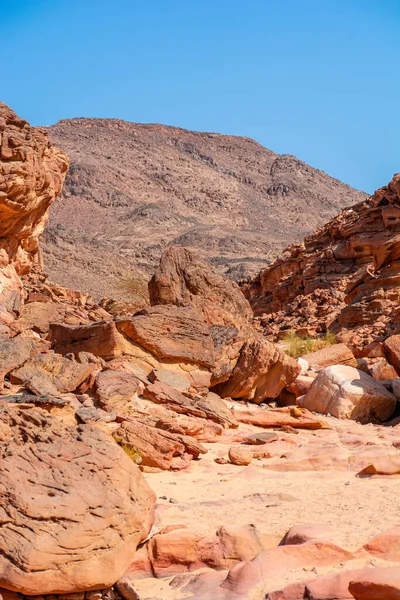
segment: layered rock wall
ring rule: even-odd
[[[43,231],[48,218],[48,209],[62,190],[62,186],[68,169],[69,161],[66,155],[51,144],[45,131],[39,128],[31,127],[29,123],[19,117],[6,105],[0,102],[0,267],[11,263],[19,275],[29,272],[34,264],[40,263],[40,254],[38,240]]]

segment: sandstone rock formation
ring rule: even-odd
[[[260,273],[254,281],[243,288],[255,311],[259,316],[267,334],[274,338],[281,329],[297,329],[311,333],[320,332],[329,327],[352,346],[361,355],[366,355],[376,347],[372,343],[382,341],[391,333],[398,333],[400,318],[398,313],[400,256],[398,237],[400,222],[398,215],[400,208],[400,175],[396,175],[388,185],[378,190],[370,198],[343,211],[300,244],[290,247],[285,255]]]
[[[171,246],[161,257],[160,265],[149,284],[150,300],[153,305],[176,305],[182,307],[193,307],[198,311],[209,326],[214,343],[216,362],[212,375],[211,385],[215,386],[216,392],[224,397],[248,399],[258,403],[266,399],[275,399],[283,388],[295,379],[301,370],[299,364],[262,337],[251,325],[251,309],[237,285],[219,274],[205,263],[199,260],[187,249]]]
[[[1,555],[0,560],[0,586],[30,595],[75,592],[112,585],[125,571],[138,544],[146,537],[154,519],[154,495],[133,462],[108,436],[97,429],[86,426],[78,428],[65,428],[56,420],[38,409],[6,407],[2,405],[0,409],[1,447],[0,508],[2,516],[0,530]]]
[[[41,261],[38,242],[48,218],[48,209],[55,199],[60,194],[69,163],[67,156],[49,142],[47,133],[42,129],[32,127],[24,120],[19,117],[4,103],[0,103],[0,232],[1,266],[6,266],[10,262],[19,274],[28,272],[33,264],[37,264]]]
[[[181,247],[171,247],[164,252],[157,268],[149,284],[150,301],[153,306],[161,304],[181,306],[191,306],[198,310],[208,325],[232,326],[242,329],[251,323],[253,315],[250,305],[237,285],[218,273],[204,262],[196,258],[193,252]]]

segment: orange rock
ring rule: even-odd
[[[350,366],[357,367],[357,362],[351,350],[344,343],[338,343],[326,347],[314,352],[302,356],[309,364],[309,368],[312,370],[319,370],[328,366],[341,364]]]
[[[396,372],[400,375],[400,335],[393,335],[385,340],[382,347],[385,355],[389,363],[395,368]]]
[[[400,562],[400,527],[391,529],[380,534],[368,542],[363,548],[369,553],[384,560],[396,562]]]
[[[364,572],[355,579],[349,583],[349,591],[356,600],[400,600],[400,567],[380,567],[382,568],[365,569]]]
[[[69,161],[66,155],[51,144],[46,133],[43,129],[32,127],[24,120],[18,117],[8,106],[0,102],[0,129],[1,133],[0,150],[0,179],[1,183],[0,202],[0,246],[6,253],[19,274],[28,273],[34,263],[41,266],[38,238],[42,233],[48,218],[48,211],[50,206],[61,192],[63,183],[68,169]]]
[[[248,465],[252,462],[253,457],[253,453],[251,449],[247,447],[240,446],[236,446],[230,448],[228,453],[229,459],[233,464],[241,466]]]
[[[308,410],[295,407],[285,407],[273,409],[257,409],[253,410],[249,409],[235,411],[235,416],[239,422],[248,424],[257,425],[261,427],[270,428],[289,426],[298,429],[313,429],[328,428],[328,425],[321,420],[317,418]]]
[[[155,497],[135,464],[110,437],[97,428],[89,426],[66,427],[40,409],[35,408],[0,406],[0,420],[11,426],[7,441],[3,442],[0,466],[0,509],[2,514],[12,514],[12,521],[4,519],[0,530],[0,541],[3,552],[0,558],[0,586],[17,590],[27,595],[80,592],[90,589],[103,589],[112,585],[124,574],[139,543],[145,539],[153,523]]]

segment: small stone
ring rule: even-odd
[[[118,591],[125,600],[140,600],[139,596],[133,586],[132,582],[126,577],[122,577],[115,585]]]
[[[91,592],[86,592],[85,597],[86,600],[101,600],[102,596],[102,592],[100,591],[89,591]]]
[[[249,465],[252,461],[253,455],[250,449],[243,447],[231,447],[229,451],[229,458],[232,463],[241,466]]]
[[[228,464],[229,461],[227,459],[220,457],[222,458],[215,458],[214,461],[215,463],[220,464]]]
[[[170,498],[169,501],[172,504],[179,504],[179,501],[174,498]]]
[[[244,444],[255,445],[260,445],[271,442],[276,441],[280,438],[278,436],[276,433],[266,432],[262,432],[251,435],[244,439]]]

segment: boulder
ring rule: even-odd
[[[184,392],[188,392],[190,385],[190,380],[184,376],[167,369],[159,368],[161,369],[154,369],[150,372],[149,376],[149,380],[153,383],[157,381],[167,384],[179,391]]]
[[[17,314],[21,308],[24,298],[24,294],[23,285],[13,265],[2,265],[1,256],[0,256],[0,322],[2,326],[0,332],[1,335],[7,337],[8,327],[15,319]]]
[[[117,329],[114,321],[109,321],[104,320],[79,326],[55,323],[50,324],[50,337],[55,351],[60,354],[74,353],[76,357],[81,352],[89,352],[97,356],[108,360],[128,354],[131,345]]]
[[[29,123],[19,117],[4,103],[0,103],[0,248],[19,274],[28,273],[33,264],[40,265],[41,261],[38,240],[48,219],[48,211],[50,206],[61,192],[69,162],[67,156],[49,142],[47,132],[40,128],[31,127]]]
[[[389,362],[395,369],[398,375],[400,375],[400,334],[391,336],[385,340],[382,346],[384,354]]]
[[[285,386],[289,385],[300,373],[301,367],[295,360],[284,353],[271,343],[261,336],[252,332],[243,346],[235,368],[227,381],[216,386],[215,390],[222,398],[227,397],[250,400],[257,404],[269,399],[275,399]]]
[[[43,380],[42,385],[46,386],[49,382],[57,389],[59,393],[71,392],[77,389],[92,373],[92,369],[90,365],[86,364],[80,364],[72,358],[70,359],[62,356],[52,351],[39,354],[31,358],[21,367],[12,371],[10,375],[10,379],[12,383],[24,385],[34,379],[36,387],[40,385],[40,379]],[[41,393],[39,388],[39,394]]]
[[[127,408],[137,393],[143,389],[143,385],[139,379],[133,374],[127,373],[123,371],[111,370],[102,371],[96,376],[94,385],[95,389],[95,393],[101,408],[114,410],[118,413],[123,413]]]
[[[293,526],[286,534],[284,540],[284,545],[291,545],[302,544],[311,541],[321,541],[337,543],[338,533],[336,528],[330,525],[321,523],[312,523],[310,524],[298,524]]]
[[[213,340],[205,323],[200,314],[188,307],[164,306],[155,306],[138,313],[131,318],[121,317],[116,320],[117,329],[125,335],[130,340],[144,348],[160,360],[168,360],[192,362],[207,367],[212,368],[215,364]]]
[[[188,393],[183,393],[167,384],[162,382],[157,382],[147,386],[142,395],[147,399],[158,404],[162,404],[167,408],[176,412],[202,418],[207,418],[217,423],[231,427],[237,427],[237,422],[233,413],[226,405],[220,397],[213,393],[209,393],[206,398]]]
[[[215,366],[212,371],[211,387],[228,380],[237,362],[247,334],[251,336],[252,332],[249,328],[242,333],[239,329],[233,326],[219,325],[210,325],[210,333],[214,342],[215,360]]]
[[[32,330],[42,334],[48,333],[50,329],[50,323],[63,323],[67,312],[67,307],[61,303],[36,301],[25,304],[20,311],[18,320],[15,322],[14,327],[21,331],[28,329],[32,329]]]
[[[128,453],[139,458],[141,466],[160,468],[164,470],[180,470],[188,467],[191,459],[206,451],[203,447],[190,437],[172,433],[152,427],[140,422],[130,422],[126,421],[121,424],[115,435],[117,440]]]
[[[350,366],[357,367],[357,362],[351,350],[343,343],[338,343],[326,347],[314,352],[303,355],[302,358],[307,361],[311,370],[319,370],[328,366],[341,364]]]
[[[388,567],[368,568],[361,574],[351,581],[349,585],[349,591],[356,600],[400,600],[400,567],[394,567]]]
[[[338,418],[356,420],[362,423],[375,422],[382,422],[390,418],[396,408],[396,398],[380,383],[367,374],[350,366],[336,365],[322,369],[304,397],[298,400],[301,406],[309,410],[325,414],[330,414]]]
[[[3,381],[4,377],[13,370],[20,367],[31,357],[49,348],[49,344],[44,341],[20,335],[19,336],[9,339],[0,342],[0,381]]]
[[[367,552],[381,559],[394,562],[400,562],[400,527],[396,527],[378,535],[368,542],[364,547]]]
[[[230,448],[228,453],[229,459],[233,464],[240,466],[244,466],[249,465],[252,461],[253,457],[253,453],[251,449],[243,446],[235,446]]]
[[[155,497],[135,464],[107,434],[88,425],[68,428],[38,408],[24,408],[0,406],[1,439],[0,484],[0,511],[2,515],[0,530],[0,586],[29,595],[81,592],[92,589],[103,589],[112,585],[124,574],[139,543],[144,540],[153,523]]]
[[[239,330],[251,323],[253,316],[251,308],[237,284],[216,272],[210,265],[197,259],[195,255],[184,247],[171,246],[163,254],[154,275],[149,283],[150,301],[152,305],[174,305],[182,307],[192,306],[201,314],[208,325],[225,325],[237,327]]]
[[[305,595],[304,597],[310,600],[352,600],[354,599],[353,595],[349,592],[349,585],[351,581],[362,575],[363,570],[351,570],[319,577],[315,580],[306,584],[305,587]]]

